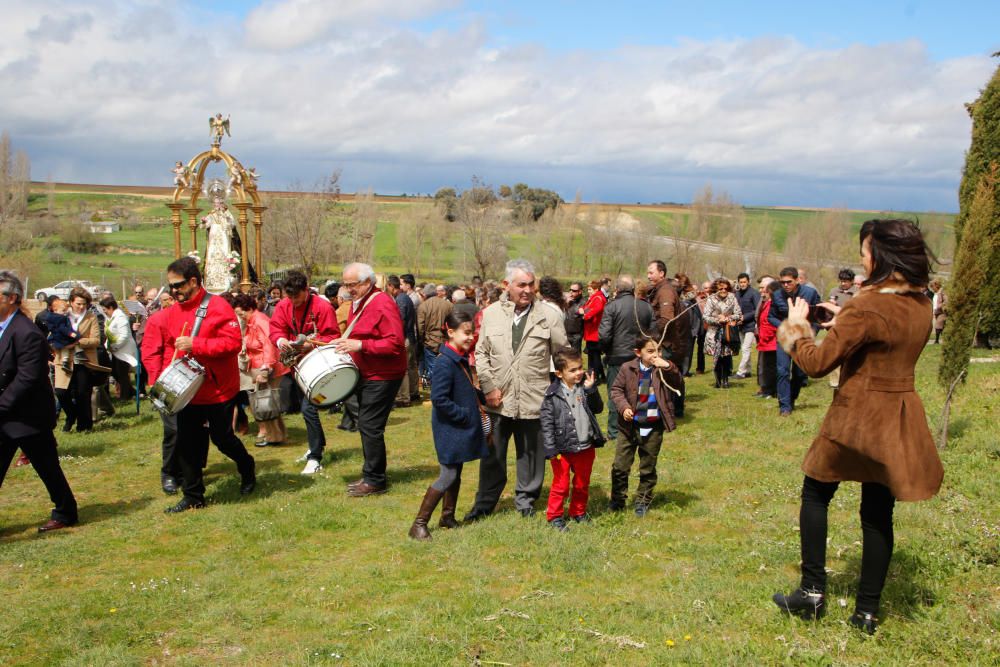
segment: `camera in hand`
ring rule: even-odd
[[[827,309],[819,305],[814,305],[809,307],[808,322],[820,325],[827,323],[834,318],[834,313]]]

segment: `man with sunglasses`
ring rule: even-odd
[[[198,311],[206,295],[197,261],[185,256],[167,266],[168,287],[177,304],[164,310],[164,359],[173,359],[175,351],[179,355],[190,354],[205,370],[204,382],[190,403],[177,414],[177,451],[183,482],[183,499],[165,511],[171,514],[205,506],[203,470],[207,462],[209,438],[223,454],[235,461],[241,477],[240,492],[245,496],[253,491],[256,483],[255,462],[233,430],[235,400],[240,384],[237,358],[242,346],[240,327],[232,307],[221,297],[214,295],[208,297],[207,310],[196,336],[192,334]]]
[[[821,301],[818,292],[808,285],[798,283],[799,273],[796,267],[789,266],[782,269],[779,275],[780,289],[773,294],[768,320],[776,329],[788,316],[788,305],[792,298],[804,299],[810,306],[815,306]],[[805,374],[793,361],[779,344],[776,355],[777,377],[777,388],[780,416],[789,416],[794,409],[794,404],[806,378]]]
[[[584,294],[582,282],[573,282],[570,286],[570,293],[566,305],[564,324],[569,347],[577,353],[581,352],[583,332],[583,320],[578,311],[585,305],[587,300]]]

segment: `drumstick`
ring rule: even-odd
[[[187,326],[187,321],[182,326],[180,337],[183,337],[185,334]],[[176,359],[178,351],[175,346],[175,348],[171,361],[172,364]]]

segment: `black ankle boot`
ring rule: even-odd
[[[877,628],[877,620],[874,614],[858,611],[856,610],[854,614],[850,617],[849,622],[851,625],[863,631],[869,635],[875,635]]]
[[[799,588],[789,594],[777,593],[772,597],[773,602],[784,611],[797,615],[805,619],[821,619],[825,614],[825,596],[822,592],[808,591]]]

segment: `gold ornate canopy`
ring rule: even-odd
[[[248,257],[249,253],[248,236],[249,212],[253,213],[254,237],[254,264],[258,271],[262,271],[262,234],[263,214],[266,209],[261,203],[256,184],[257,176],[255,169],[246,170],[239,161],[221,148],[222,130],[220,124],[218,132],[213,118],[213,142],[209,150],[201,152],[184,165],[178,161],[175,170],[173,201],[167,204],[171,211],[171,219],[174,231],[174,248],[177,259],[182,255],[181,239],[182,211],[187,214],[190,237],[190,251],[197,251],[197,232],[199,216],[202,210],[198,205],[204,189],[206,171],[209,165],[216,162],[223,162],[226,167],[229,194],[235,199],[233,206],[237,209],[240,239],[243,249],[242,253],[240,290],[247,293],[251,286]],[[228,118],[224,126],[228,132]],[[221,119],[221,113],[215,117]]]

